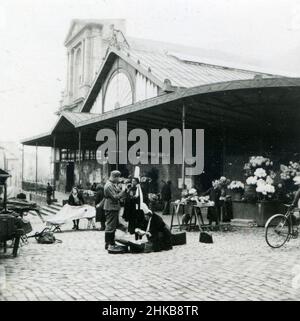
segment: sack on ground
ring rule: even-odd
[[[212,235],[208,234],[210,233],[204,232],[200,232],[199,242],[203,243],[207,243],[209,244],[213,243],[213,240]]]
[[[42,232],[38,233],[38,231],[35,235],[35,238],[38,243],[41,244],[51,244],[59,242],[61,242],[61,241],[56,239],[53,232],[52,232],[48,229],[44,229]]]

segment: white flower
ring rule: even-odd
[[[256,185],[257,183],[257,177],[253,176],[251,176],[246,179],[246,183],[249,185]]]
[[[193,195],[197,194],[197,190],[195,188],[191,188],[188,192],[189,195]]]
[[[257,182],[257,186],[261,185],[265,185],[266,183],[267,182],[263,179],[258,179]]]
[[[265,183],[267,182],[263,183],[261,181],[261,183],[257,185],[256,192],[260,193],[264,195],[271,194],[275,193],[275,187],[272,185]]]
[[[228,188],[232,190],[237,189],[244,189],[244,184],[240,181],[233,181],[229,184]]]
[[[272,185],[274,182],[274,180],[269,176],[267,176],[266,181],[268,184]]]
[[[257,168],[254,173],[255,176],[260,178],[261,177],[266,177],[267,175],[266,171],[262,168]]]

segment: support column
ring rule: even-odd
[[[37,195],[38,186],[37,188],[38,180],[38,146],[36,142],[36,166],[35,181],[35,192]]]
[[[67,86],[66,90],[66,94],[68,98],[69,97],[70,85],[70,66],[71,62],[70,64],[71,58],[70,51],[68,51],[67,56],[67,75],[66,88]]]
[[[227,132],[226,128],[223,127],[222,130],[222,136],[221,140],[222,146],[222,175],[225,176],[225,172],[226,156],[227,137]]]
[[[22,158],[21,163],[22,161],[21,166],[21,187],[23,191],[24,172],[24,149],[25,147],[23,143],[22,145]]]
[[[186,117],[186,108],[183,102],[182,109],[182,140],[183,138],[182,145],[182,189],[186,188],[185,187],[185,161],[186,143],[185,127]]]
[[[54,135],[53,138],[53,199],[55,199],[56,182],[55,176],[56,162],[56,135]]]
[[[84,84],[85,86],[89,84],[89,80],[91,76],[92,71],[91,68],[91,58],[92,60],[91,51],[91,37],[92,36],[88,35],[85,40],[84,43],[84,49],[83,47],[84,53],[84,59],[83,63],[84,67],[84,74],[83,72]],[[93,75],[92,76],[93,78]]]
[[[116,170],[118,170],[119,166],[119,122],[117,122],[116,127]]]
[[[78,163],[79,184],[80,186],[81,180],[81,161],[82,145],[82,134],[81,130],[79,130],[78,135],[78,147],[79,153],[78,151],[79,156]]]

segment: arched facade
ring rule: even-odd
[[[109,80],[108,84],[106,88],[104,99],[103,110],[105,112],[131,104],[134,102],[134,90],[130,80],[129,76],[126,71],[122,69],[117,69],[112,75]]]

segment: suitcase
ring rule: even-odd
[[[14,216],[7,214],[0,214],[0,241],[4,241],[9,240],[13,238],[16,231],[16,227],[15,222],[16,224],[16,219]]]
[[[174,246],[178,245],[182,245],[186,244],[186,232],[184,231],[176,231],[172,230],[171,232],[172,236],[171,235],[172,245]]]

